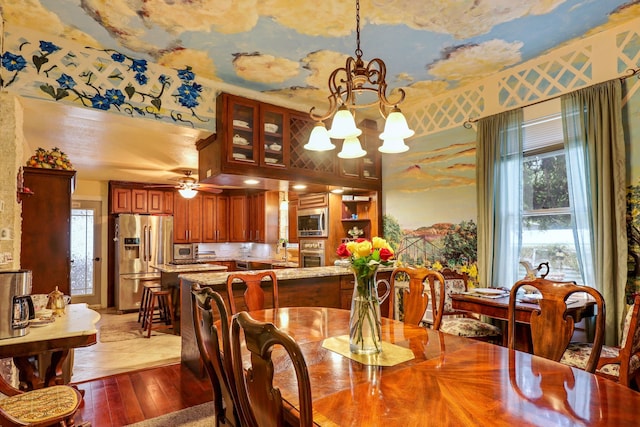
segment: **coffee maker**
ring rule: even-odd
[[[32,288],[32,272],[29,270],[19,270],[15,271],[0,271],[0,339],[4,339],[18,337],[26,335],[29,331],[29,321],[34,315],[34,307],[30,296]]]

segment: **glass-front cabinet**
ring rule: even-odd
[[[363,132],[359,139],[362,147],[367,153],[364,157],[355,159],[340,159],[340,171],[343,176],[357,178],[367,180],[379,180],[381,175],[380,154],[378,148],[382,142],[379,138],[379,133],[376,122],[369,119],[364,119],[358,126]],[[341,149],[341,142],[339,142],[337,149]]]
[[[289,130],[289,125],[288,114],[286,111],[263,105],[261,108],[262,136],[262,149],[261,164],[270,167],[284,167],[288,165],[289,143],[289,138],[287,137]]]
[[[233,97],[228,104],[229,114],[229,119],[226,125],[231,129],[231,140],[229,145],[228,156],[227,160],[245,163],[257,163],[259,159],[258,149],[259,147],[259,135],[258,104],[249,100]]]

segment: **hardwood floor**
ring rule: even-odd
[[[84,390],[84,404],[77,413],[75,421],[77,425],[87,421],[91,422],[92,427],[120,427],[207,402],[212,400],[212,389],[208,377],[199,378],[179,363],[166,366],[124,373],[76,384],[79,390]]]

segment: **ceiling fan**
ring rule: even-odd
[[[187,170],[184,171],[184,176],[179,178],[177,184],[154,184],[146,185],[147,188],[165,188],[169,187],[176,188],[183,198],[192,198],[196,196],[198,191],[201,191],[218,194],[222,192],[222,189],[213,186],[209,184],[199,183],[198,180],[191,176],[193,171]]]

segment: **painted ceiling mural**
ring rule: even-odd
[[[320,111],[326,104],[326,80],[332,69],[344,65],[345,58],[355,53],[355,2],[342,0],[311,1],[265,0],[0,0],[3,18],[13,25],[33,29],[99,49],[113,49],[126,55],[176,69],[190,67],[198,76],[251,90],[276,94],[317,105]],[[438,94],[528,60],[558,45],[637,17],[640,13],[640,0],[489,0],[465,1],[435,0],[418,2],[411,0],[362,0],[360,6],[362,59],[382,58],[387,65],[387,81],[390,87],[408,87],[409,96],[426,96]]]

